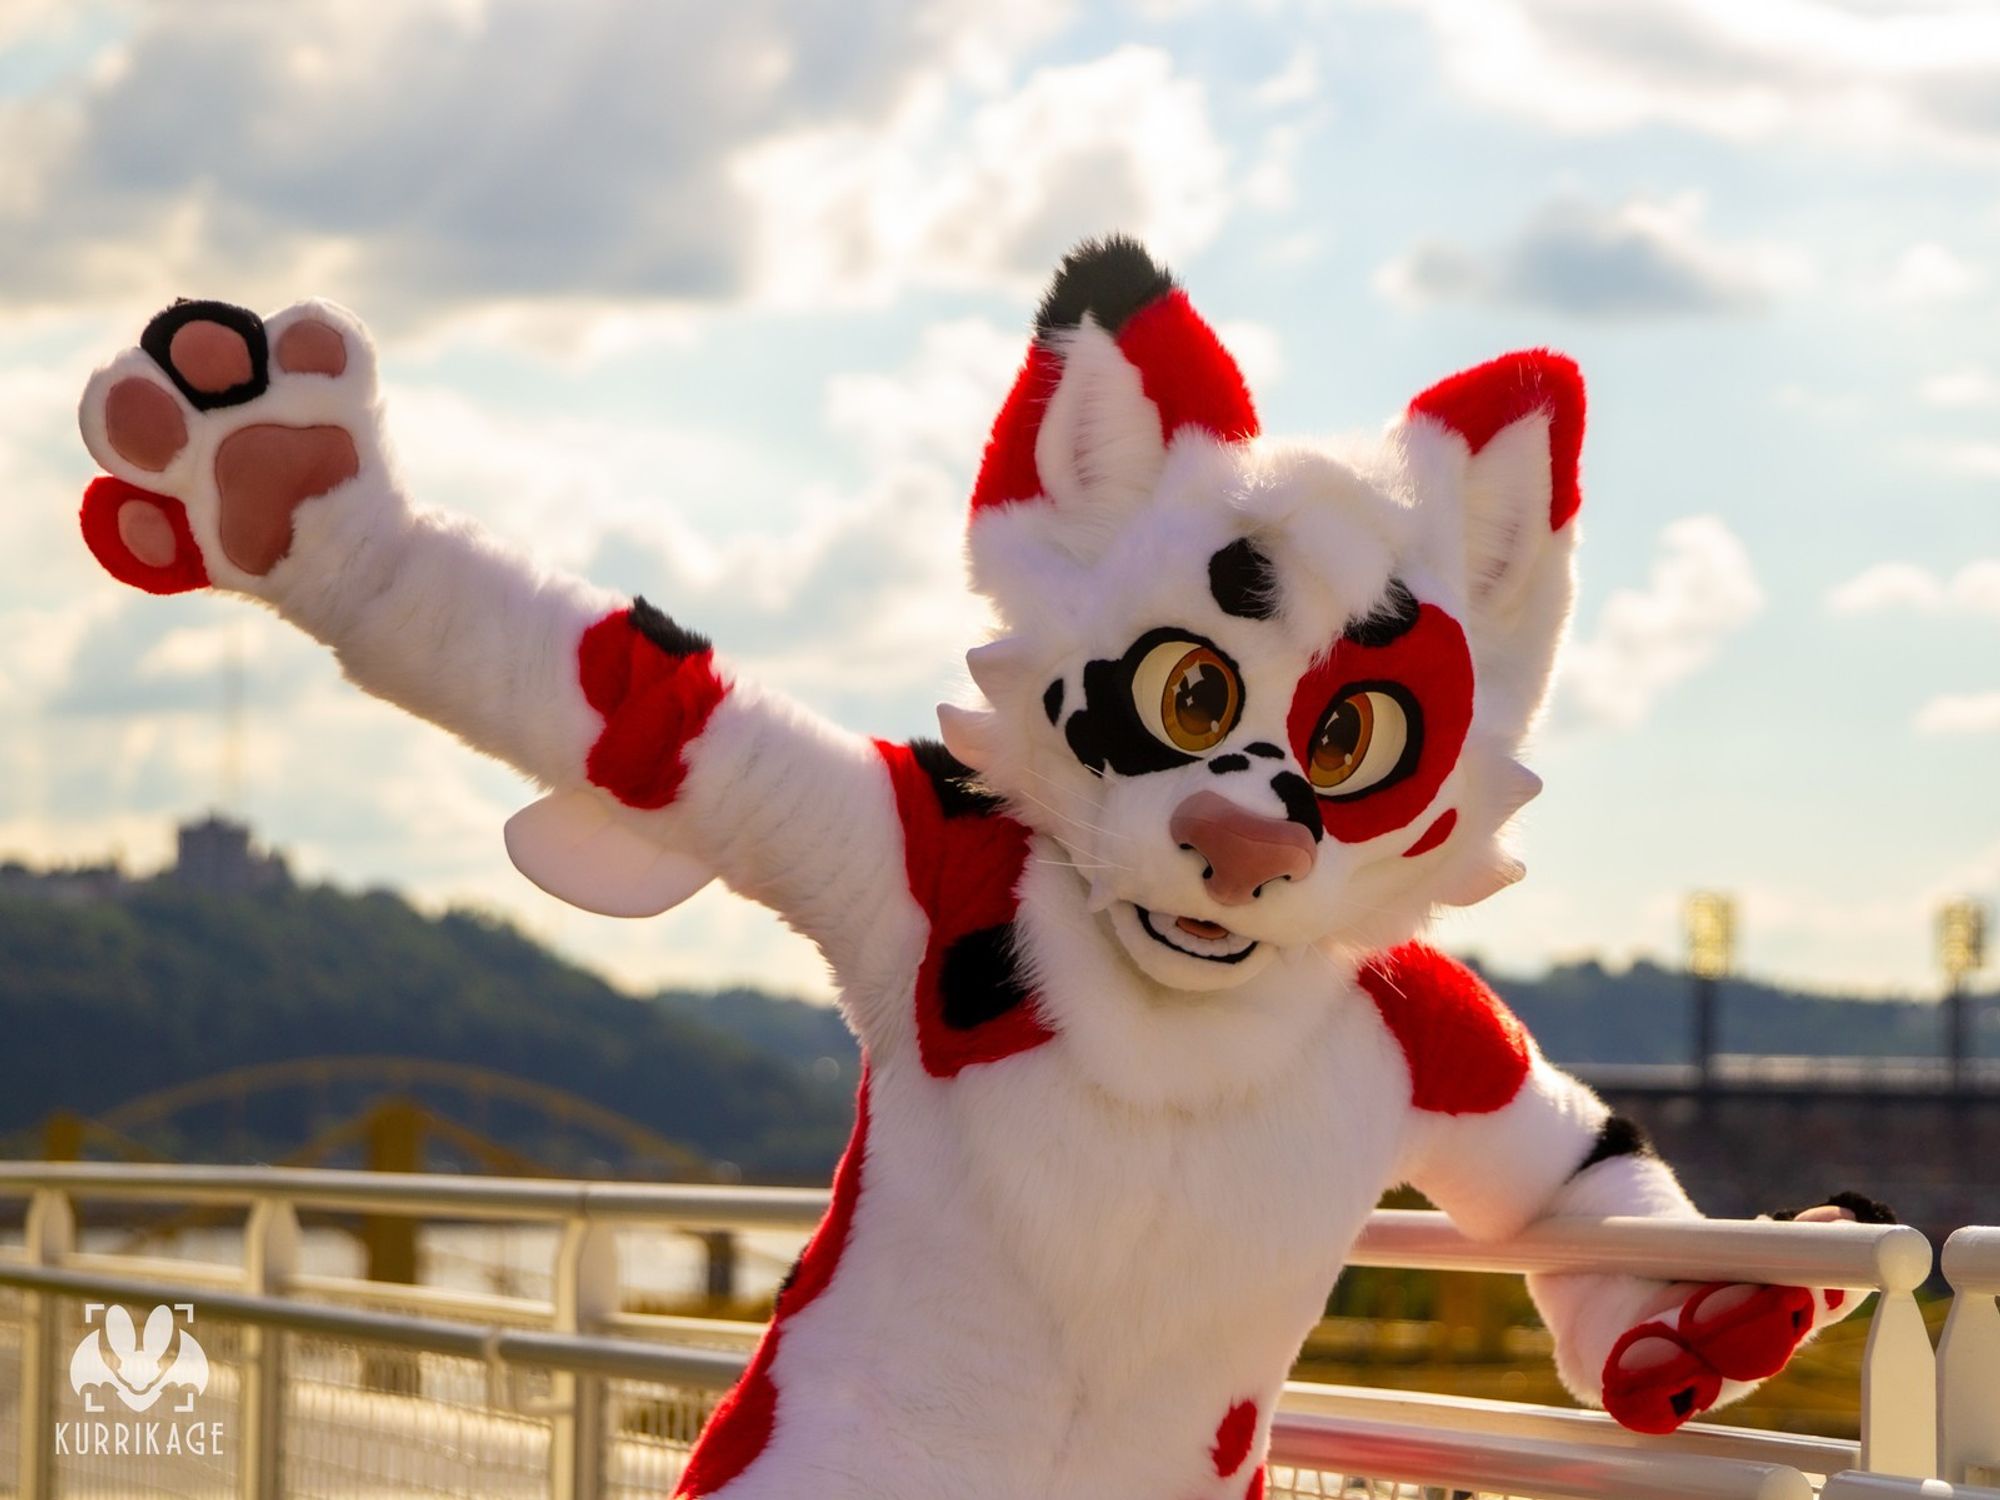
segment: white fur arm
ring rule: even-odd
[[[226,303],[175,303],[88,383],[79,415],[85,443],[108,474],[87,492],[81,519],[87,544],[114,577],[157,594],[211,585],[258,598],[332,649],[361,687],[443,727],[558,791],[509,833],[509,847],[537,881],[578,904],[629,915],[662,910],[717,875],[813,936],[842,970],[896,945],[885,916],[905,894],[901,833],[888,772],[873,746],[821,724],[797,708],[736,683],[705,640],[650,607],[544,571],[463,521],[412,506],[387,454],[371,344],[356,319],[330,303],[302,303],[266,321]]]

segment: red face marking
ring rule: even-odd
[[[1457,819],[1456,809],[1449,809],[1435,820],[1417,842],[1404,851],[1404,858],[1417,857],[1442,845],[1454,829]]]
[[[1299,682],[1286,723],[1291,744],[1302,765],[1310,761],[1312,739],[1329,707],[1355,688],[1387,686],[1399,690],[1413,709],[1409,732],[1419,739],[1413,759],[1390,778],[1349,797],[1321,794],[1318,805],[1326,831],[1341,843],[1360,843],[1408,826],[1432,803],[1460,756],[1473,712],[1473,673],[1469,647],[1458,621],[1434,605],[1422,604],[1413,627],[1385,645],[1369,646],[1344,638]]]

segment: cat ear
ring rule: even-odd
[[[1495,727],[1524,729],[1542,700],[1573,596],[1573,558],[1580,501],[1579,465],[1585,413],[1585,385],[1574,361],[1547,350],[1515,352],[1450,377],[1426,390],[1408,405],[1399,436],[1416,488],[1419,511],[1448,570],[1459,571],[1469,608],[1468,630],[1483,683],[1494,690]]]
[[[1235,362],[1169,274],[1133,240],[1115,237],[1086,243],[1066,257],[1040,307],[1033,345],[992,430],[972,498],[973,521],[990,509],[1028,502],[1053,507],[1058,538],[1077,556],[1090,556],[1098,540],[1156,483],[1169,447],[1182,429],[1197,428],[1222,441],[1239,441],[1257,432],[1256,414]]]

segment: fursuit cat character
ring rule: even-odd
[[[1357,1231],[1387,1186],[1413,1183],[1472,1237],[1502,1238],[1550,1215],[1697,1215],[1641,1133],[1549,1062],[1478,976],[1416,940],[1435,905],[1476,903],[1521,874],[1496,837],[1539,784],[1515,756],[1542,699],[1571,600],[1585,392],[1570,360],[1531,350],[1458,374],[1416,397],[1381,440],[1349,449],[1265,440],[1239,370],[1179,287],[1136,243],[1118,238],[1081,245],[1055,276],[971,493],[970,575],[1002,622],[967,658],[980,701],[940,710],[944,743],[889,744],[852,735],[739,678],[705,638],[656,607],[547,574],[466,524],[406,499],[387,453],[370,341],[347,312],[309,301],[266,320],[222,302],[178,302],[88,383],[83,439],[103,469],[81,511],[86,541],[114,577],[161,594],[207,585],[255,597],[334,650],[351,679],[515,766],[551,792],[508,825],[509,850],[530,878],[583,907],[627,916],[661,912],[713,877],[773,908],[823,950],[866,1058],[855,1129],[824,1221],[786,1286],[756,1358],[693,1452],[680,1494],[822,1500],[1238,1500],[1258,1495],[1273,1402]],[[1533,1278],[1567,1386],[1637,1430],[1663,1433],[1778,1370],[1802,1338],[1853,1307],[1839,1290],[1666,1284],[1617,1274]]]

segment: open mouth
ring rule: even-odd
[[[1159,916],[1135,904],[1134,909],[1142,927],[1149,937],[1181,954],[1215,963],[1232,964],[1244,961],[1258,946],[1258,941],[1235,933],[1222,925],[1197,918]]]

